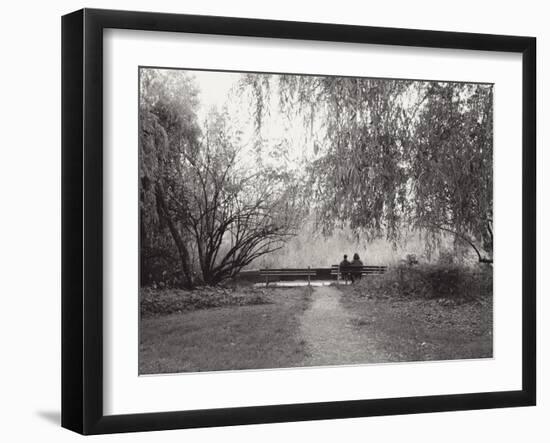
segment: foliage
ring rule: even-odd
[[[195,310],[226,306],[240,306],[270,303],[263,289],[239,287],[237,291],[222,287],[202,287],[190,291],[179,289],[166,289],[144,288],[140,289],[140,311],[142,318],[145,317],[164,315]]]
[[[486,264],[481,264],[471,267],[457,264],[441,263],[421,264],[413,266],[402,264],[390,268],[385,274],[377,276],[368,276],[355,285],[354,291],[369,296],[387,298],[415,298],[438,299],[447,303],[461,303],[473,301],[492,295],[492,267]]]
[[[455,254],[460,259],[466,246],[473,249],[479,262],[492,262],[492,118],[492,85],[383,79],[257,74],[242,74],[240,93],[252,102],[252,114],[242,111],[251,123],[243,123],[241,112],[232,108],[213,109],[199,122],[199,90],[192,74],[183,70],[140,69],[139,145],[141,284],[162,283],[190,288],[201,283],[214,284],[236,275],[240,270],[251,265],[280,262],[289,267],[291,261],[334,262],[344,253],[360,252],[363,256],[387,263],[387,252],[374,253],[373,245],[382,238],[394,248],[390,255],[423,254],[416,248],[409,249],[411,232],[422,237],[425,257],[442,248],[451,235]],[[308,134],[309,141],[284,138],[296,136],[295,131],[275,139],[262,137],[262,128],[275,105],[280,113]],[[246,134],[246,124],[255,126],[257,134]],[[301,142],[309,144],[299,156]]]
[[[439,254],[439,264],[450,265],[454,264],[456,259],[456,256],[453,251],[446,249],[448,250],[441,250]]]
[[[175,272],[173,266],[162,273],[162,281],[182,285],[189,288],[200,282],[215,284],[230,277],[259,257],[279,249],[287,238],[293,235],[299,211],[296,188],[292,174],[264,168],[251,172],[239,156],[242,144],[240,132],[232,127],[229,114],[212,109],[201,128],[196,118],[197,90],[192,79],[184,71],[142,70],[140,112],[140,191],[142,262],[142,283],[154,281],[158,266],[172,266],[177,256],[181,268]]]
[[[442,230],[455,234],[457,239],[465,242],[474,248],[480,262],[487,261],[491,262],[493,237],[492,230],[493,177],[492,170],[492,88],[469,84],[458,86],[448,83],[431,83],[426,86],[425,97],[426,104],[421,113],[415,133],[417,147],[411,159],[411,169],[413,193],[416,201],[414,219],[416,225],[432,231]]]
[[[187,287],[193,286],[193,274],[189,248],[189,239],[181,233],[176,223],[168,214],[166,191],[181,179],[179,167],[182,155],[193,155],[198,151],[200,131],[195,113],[198,91],[189,77],[176,71],[149,69],[140,69],[139,150],[141,274],[143,284],[154,272],[150,256],[177,256],[180,263],[179,280]]]
[[[406,263],[408,266],[412,266],[418,264],[418,260],[416,255],[414,254],[407,254],[405,258]]]
[[[181,221],[181,225],[194,240],[203,281],[212,284],[234,276],[243,268],[259,257],[281,248],[284,241],[293,235],[297,211],[291,177],[266,169],[259,172],[251,172],[238,162],[239,146],[238,137],[231,137],[227,116],[214,111],[209,115],[202,150],[194,157],[186,156],[181,166],[181,176],[187,179],[172,187],[169,196],[171,204],[168,210],[171,216]]]
[[[341,261],[344,253],[351,257],[356,251],[367,265],[396,265],[402,259],[406,259],[407,255],[415,255],[419,261],[432,262],[437,259],[440,248],[446,248],[450,251],[453,247],[453,237],[449,234],[443,236],[439,245],[428,255],[425,249],[425,239],[414,232],[402,232],[400,243],[396,245],[384,238],[377,238],[369,240],[363,237],[358,237],[349,226],[335,227],[330,234],[326,235],[317,229],[314,215],[310,214],[302,220],[298,232],[284,244],[283,248],[268,255],[263,256],[251,264],[248,268],[278,268],[291,267],[298,268],[310,266],[315,267],[328,267]],[[478,259],[473,256],[473,252],[464,256],[464,262],[471,262]],[[457,256],[457,260],[463,258]]]
[[[335,226],[349,223],[357,233],[370,239],[383,236],[394,242],[400,241],[403,226],[415,228],[426,235],[426,248],[434,248],[444,232],[454,235],[457,242],[465,242],[474,249],[480,262],[492,262],[492,85],[338,77],[296,76],[262,76],[261,82],[249,75],[243,79],[242,88],[252,88],[258,126],[262,121],[261,115],[268,109],[265,97],[270,90],[279,90],[281,107],[289,117],[302,116],[304,123],[317,138],[315,146],[318,154],[308,167],[310,184],[316,203],[315,210],[325,231],[332,232]]]

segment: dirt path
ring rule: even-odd
[[[306,343],[308,356],[304,362],[304,366],[314,366],[371,363],[389,361],[387,355],[379,350],[372,339],[359,335],[351,321],[351,317],[340,303],[341,292],[334,287],[324,286],[315,288],[312,295],[313,300],[311,306],[303,315],[300,329],[302,336]]]

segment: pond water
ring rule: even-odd
[[[295,281],[287,281],[269,282],[269,287],[298,287],[307,286],[309,282],[301,280]],[[332,284],[336,284],[336,280],[311,280],[311,286],[328,286]],[[254,284],[255,287],[265,287],[265,282],[259,282]]]

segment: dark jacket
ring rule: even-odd
[[[342,267],[347,267],[351,265],[351,263],[346,259],[344,259],[344,260],[340,262],[339,266]]]

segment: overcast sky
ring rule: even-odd
[[[233,121],[237,123],[243,134],[243,140],[246,146],[252,148],[255,139],[254,124],[254,109],[251,105],[250,97],[239,93],[234,93],[242,75],[238,73],[206,71],[187,71],[193,75],[200,90],[199,100],[201,105],[197,113],[201,123],[205,120],[209,110],[214,106],[220,110],[226,105]],[[300,168],[305,158],[312,155],[313,142],[309,140],[301,120],[297,119],[290,121],[279,110],[277,88],[272,88],[269,110],[269,115],[264,119],[262,127],[262,137],[264,138],[266,151],[281,143],[285,143],[288,149],[288,158],[292,167]],[[266,163],[271,162],[272,166],[278,166],[278,158],[270,158],[267,151],[264,156]]]
[[[220,110],[228,98],[228,95],[232,87],[237,84],[241,74],[224,72],[196,71],[190,71],[195,78],[200,90],[200,97],[201,107],[198,113],[200,120],[204,120],[207,112],[213,105]]]

